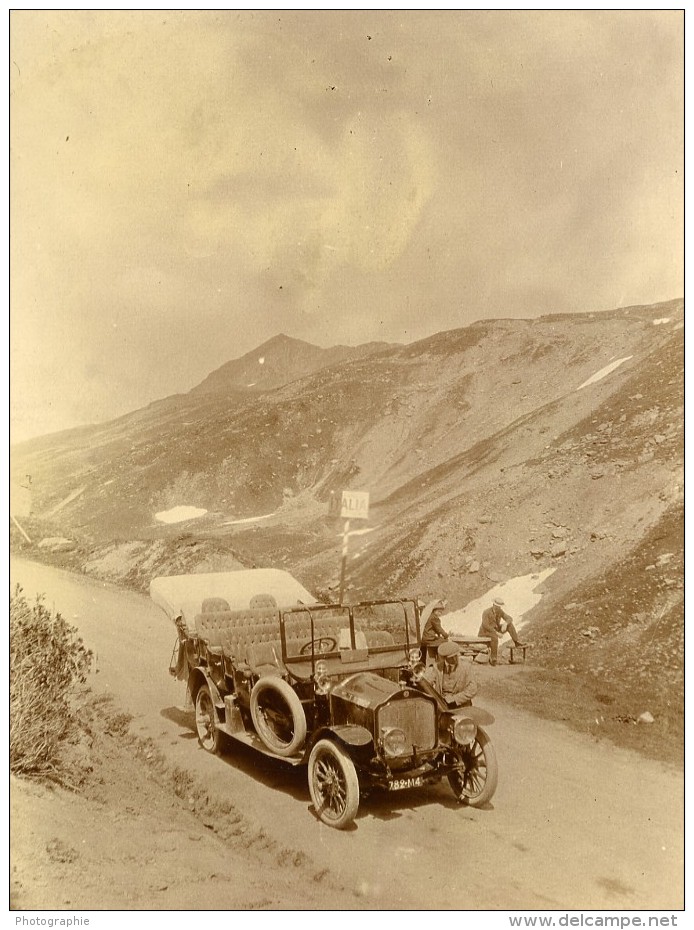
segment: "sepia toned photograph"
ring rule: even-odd
[[[47,913],[81,928],[87,912],[128,912],[118,920],[152,921],[151,911],[467,912],[484,927],[542,926],[612,926],[602,914],[624,914],[618,927],[677,927],[684,907],[684,10],[229,10],[14,10],[9,12],[9,601],[10,911]]]

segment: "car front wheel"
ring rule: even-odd
[[[482,807],[491,800],[495,792],[498,781],[498,766],[496,754],[488,735],[479,726],[474,743],[464,753],[464,764],[457,770],[448,776],[449,783],[457,799],[461,802],[473,807]]]
[[[337,829],[343,829],[352,823],[358,811],[360,796],[359,782],[354,764],[344,750],[331,740],[320,740],[313,748],[309,757],[308,770],[309,789],[312,801],[319,818],[326,824]]]

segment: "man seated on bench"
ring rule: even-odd
[[[442,628],[441,618],[445,605],[443,601],[437,599],[426,605],[421,613],[420,622],[422,626],[421,645],[421,660],[428,665],[435,660],[438,647],[449,638],[449,634]]]
[[[523,647],[528,645],[520,640],[511,616],[503,610],[504,602],[500,597],[495,597],[491,607],[487,608],[482,615],[482,622],[477,635],[491,638],[491,650],[490,665],[496,666],[498,661],[498,646],[500,640],[507,631],[511,635],[515,647]]]

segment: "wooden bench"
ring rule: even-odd
[[[532,644],[516,645],[512,643],[508,646],[509,654],[509,664],[516,664],[516,653],[522,653],[522,662],[525,663],[527,650],[532,649],[533,645]]]
[[[491,652],[491,637],[467,636],[460,634],[451,636],[451,640],[460,647],[462,655],[470,657],[474,659],[478,656],[490,656]]]

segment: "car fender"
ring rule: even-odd
[[[356,751],[363,749],[373,744],[373,735],[367,728],[354,724],[341,724],[322,728],[312,735],[310,746],[306,747],[308,752],[320,739],[332,739],[343,745],[347,750]]]
[[[224,702],[219,692],[218,688],[205,669],[199,666],[191,671],[189,678],[189,689],[193,702],[200,687],[205,683],[209,688],[213,702],[217,708],[224,709]]]
[[[489,712],[480,707],[472,706],[468,706],[454,711],[456,718],[468,718],[474,722],[477,726],[483,726],[491,724],[495,722],[494,716]]]

